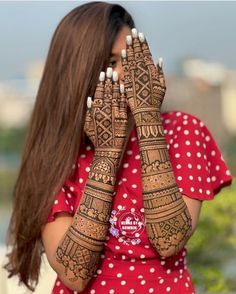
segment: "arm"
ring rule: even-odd
[[[125,104],[121,104],[122,109],[118,108],[116,101],[119,97],[119,87],[117,83],[112,84],[109,78],[104,84],[102,80],[97,88],[93,105],[92,110],[87,112],[85,130],[95,146],[95,153],[86,184],[80,203],[73,218],[62,215],[58,216],[54,224],[47,224],[43,231],[43,236],[45,248],[49,261],[51,265],[65,285],[69,288],[80,292],[84,290],[90,280],[96,272],[107,233],[109,225],[109,220],[113,199],[114,188],[118,166],[126,133],[127,119]],[[53,240],[53,246],[49,243],[54,235],[57,241]],[[54,233],[52,229],[60,231],[60,233]],[[105,133],[109,133],[109,139],[104,134]],[[99,122],[99,128],[96,126]]]
[[[150,241],[159,254],[166,257],[177,253],[186,243],[193,231],[191,215],[181,193],[178,188],[169,158],[163,127],[161,121],[160,109],[166,90],[164,77],[161,66],[154,67],[150,51],[143,35],[137,37],[137,31],[132,29],[133,39],[130,35],[127,39],[127,53],[122,51],[122,63],[124,71],[125,83],[128,103],[135,119],[141,156],[143,197],[148,236]]]

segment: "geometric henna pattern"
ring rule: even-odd
[[[146,41],[140,42],[139,38],[133,36],[131,45],[126,44],[126,57],[122,57],[122,62],[127,99],[129,105],[136,123],[140,154],[141,155],[143,200],[144,204],[147,232],[151,243],[162,256],[169,256],[175,254],[184,246],[191,235],[192,227],[192,220],[186,204],[183,199],[176,182],[169,156],[160,114],[160,108],[163,101],[166,89],[164,75],[163,71],[159,64],[155,68],[148,45]]]
[[[70,282],[80,282],[84,289],[95,273],[99,262],[101,253],[107,234],[109,226],[109,221],[113,200],[113,194],[117,171],[121,157],[127,130],[127,107],[125,94],[120,94],[120,89],[118,83],[114,82],[107,78],[104,82],[100,82],[97,86],[95,93],[95,97],[90,110],[87,110],[84,129],[90,139],[93,143],[95,148],[93,161],[90,167],[90,170],[84,191],[71,225],[57,249],[56,256],[58,262],[63,265],[65,274]]]

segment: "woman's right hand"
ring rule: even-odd
[[[108,68],[107,73],[103,72],[100,73],[99,82],[97,85],[94,98],[94,101],[88,101],[88,106],[85,121],[84,131],[85,131],[87,135],[94,145],[96,153],[107,155],[114,152],[120,154],[123,148],[127,131],[127,105],[124,90],[124,85],[119,85],[117,72],[112,72],[112,68]],[[88,99],[92,99],[89,96]]]

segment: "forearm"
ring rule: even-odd
[[[71,225],[57,249],[56,254],[56,259],[63,271],[63,276],[69,283],[74,290],[83,290],[96,271],[107,233],[109,225],[109,220],[113,199],[113,195],[116,176],[116,172],[118,164],[118,153],[112,152],[108,154],[95,152],[93,163],[92,163],[82,198],[75,214]]]
[[[155,120],[146,121],[137,125],[137,131],[141,156],[142,176],[143,197],[148,237],[150,241],[160,255],[165,256],[170,256],[178,252],[184,246],[191,235],[192,227],[191,216],[179,190],[175,178],[168,153],[166,141],[160,115],[157,111]]]

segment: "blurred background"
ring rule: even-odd
[[[138,30],[144,32],[149,43],[154,60],[163,56],[167,87],[167,91],[164,106],[164,110],[180,110],[192,113],[204,121],[208,127],[220,148],[232,174],[236,174],[236,41],[235,33],[236,23],[236,2],[217,1],[212,2],[144,1],[114,1],[125,7],[134,17]],[[0,261],[5,251],[5,238],[11,212],[13,187],[18,172],[25,135],[51,39],[53,33],[62,17],[76,6],[85,1],[56,1],[46,2],[22,1],[8,2],[0,2],[0,140]],[[200,222],[196,232],[188,244],[189,252],[189,266],[198,293],[236,293],[236,186],[234,182],[231,187],[225,189],[212,201],[204,202]],[[13,293],[30,293],[22,291]]]

